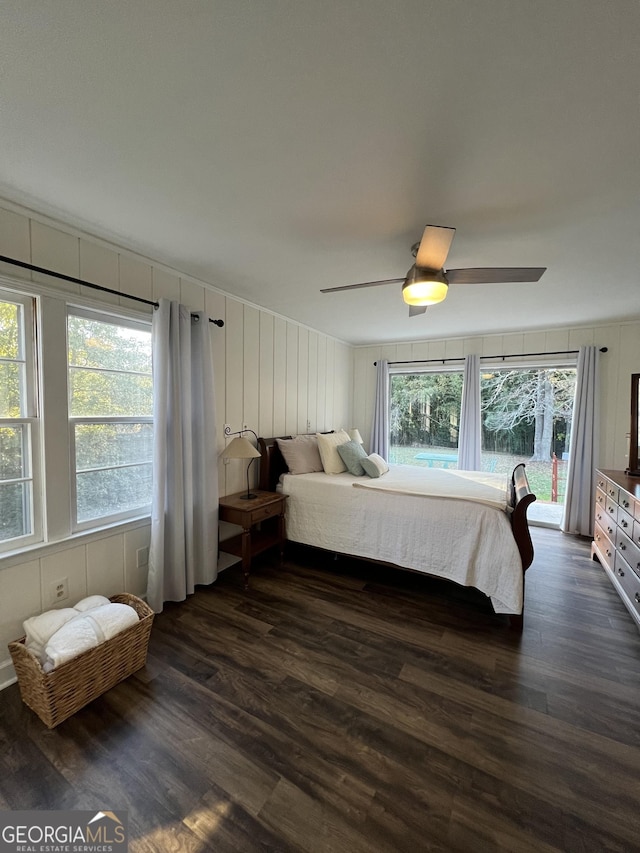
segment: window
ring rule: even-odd
[[[36,542],[41,536],[40,510],[39,441],[39,422],[36,416],[35,367],[33,334],[34,304],[31,298],[3,290],[0,293],[0,552]]]
[[[553,525],[559,523],[563,509],[576,375],[576,367],[569,361],[563,364],[521,365],[510,368],[483,363],[481,369],[482,429],[482,471],[509,474],[518,462],[525,461],[530,484],[538,500],[530,510],[530,519]],[[390,462],[437,468],[456,468],[458,459],[459,423],[462,396],[463,374],[458,369],[446,372],[441,370],[390,374]]]
[[[483,468],[492,460],[496,460],[499,471],[503,468],[501,460],[527,461],[527,476],[537,497],[538,506],[532,510],[533,515],[541,511],[540,504],[547,503],[555,505],[546,511],[545,520],[560,522],[564,499],[572,416],[576,381],[576,368],[567,366],[543,366],[545,367],[481,369],[482,420],[482,450]]]
[[[150,325],[74,308],[70,309],[67,322],[68,380],[71,462],[73,471],[72,494],[74,530],[142,515],[150,511],[152,490],[152,410],[153,402]]]
[[[395,374],[390,375],[390,462],[433,467],[456,467],[463,378],[461,371],[447,371]]]

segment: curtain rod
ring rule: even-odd
[[[52,276],[63,280],[81,285],[90,288],[149,305],[155,308],[159,308],[159,303],[151,300],[121,292],[113,289],[60,273],[1,255],[0,256],[0,262],[11,264],[32,271]],[[225,326],[223,319],[216,319],[209,318],[209,322],[221,327]]]
[[[494,359],[521,358],[539,356],[578,354],[580,350],[571,350],[567,351],[561,351],[541,352],[480,356],[480,359]],[[464,361],[464,357],[452,358],[432,359],[420,359],[404,361],[398,361],[388,362],[389,365],[410,364],[433,363],[459,362]],[[598,350],[604,354],[608,351],[608,347],[602,347]],[[377,361],[374,361],[374,366],[377,366]]]

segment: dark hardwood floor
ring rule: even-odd
[[[425,851],[595,852],[640,850],[640,635],[599,565],[589,559],[589,543],[538,527],[533,531],[536,556],[528,575],[524,635],[514,635],[480,595],[435,580],[292,548],[283,567],[269,557],[255,564],[249,592],[243,592],[240,567],[228,569],[213,587],[201,589],[182,605],[168,605],[153,625],[148,666],[51,732],[20,701],[17,684],[0,693],[0,809],[129,809],[130,851],[240,851],[315,851],[399,853]]]

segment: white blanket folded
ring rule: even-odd
[[[43,662],[46,642],[65,624],[89,609],[109,604],[109,599],[101,595],[93,595],[79,601],[74,607],[50,610],[28,619],[23,622],[23,628],[26,636],[25,647]]]
[[[53,634],[46,645],[43,669],[49,671],[104,641],[109,639],[138,621],[138,615],[135,609],[128,605],[117,603],[110,603],[93,609],[69,621]]]

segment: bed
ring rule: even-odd
[[[529,487],[524,464],[517,464],[508,482],[498,475],[394,465],[384,477],[372,480],[347,473],[336,474],[314,473],[290,475],[275,438],[259,438],[260,462],[260,488],[287,494],[286,530],[289,541],[446,579],[479,590],[490,599],[495,613],[508,614],[511,627],[519,631],[523,628],[524,574],[533,559],[533,548],[527,521],[527,508],[536,499]]]

